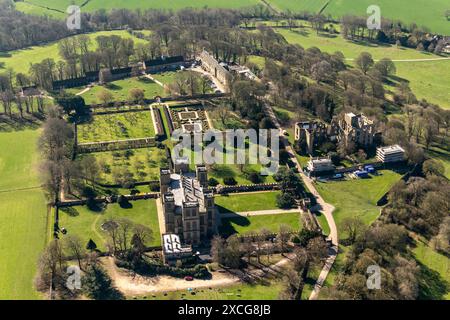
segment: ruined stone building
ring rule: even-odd
[[[166,233],[178,234],[182,242],[187,244],[198,245],[201,241],[210,237],[216,233],[219,219],[215,206],[213,192],[207,189],[207,171],[206,167],[201,165],[196,167],[196,173],[188,172],[188,167],[182,162],[175,164],[173,172],[168,169],[160,169],[160,183],[164,215],[165,221]]]
[[[367,147],[373,144],[373,140],[375,135],[375,127],[373,121],[369,119],[369,118],[362,114],[355,115],[354,113],[346,113],[343,118],[341,118],[334,122],[335,131],[337,131],[336,136],[338,141],[345,141],[346,143],[353,142],[357,145]]]
[[[213,76],[218,79],[218,81],[222,83],[228,92],[232,77],[231,73],[222,65],[211,55],[204,49],[200,54],[198,58],[200,59],[202,68]]]
[[[304,121],[295,123],[295,141],[305,148],[305,152],[312,155],[314,151],[314,147],[318,146],[322,140],[327,138],[327,128],[326,124],[321,122],[315,121]]]

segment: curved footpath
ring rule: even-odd
[[[285,146],[290,155],[291,160],[294,162],[305,185],[316,200],[318,209],[323,213],[329,226],[330,232],[328,239],[331,241],[332,245],[329,249],[328,257],[321,272],[320,273],[313,290],[309,298],[311,300],[317,299],[320,291],[333,265],[338,253],[338,234],[336,224],[333,215],[334,207],[326,202],[325,201],[316,189],[311,179],[304,174],[303,170],[296,157],[295,152],[292,148],[289,142],[283,134],[283,130],[271,106],[266,103],[265,106],[267,113],[275,125],[280,131],[281,140]]]

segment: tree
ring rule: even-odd
[[[117,300],[123,298],[122,294],[114,287],[111,279],[104,269],[98,265],[91,265],[86,272],[82,279],[82,286],[83,290],[88,297],[97,300]]]
[[[277,195],[276,201],[277,205],[277,207],[284,209],[288,209],[293,207],[295,204],[295,199],[292,195],[291,193],[287,193],[283,192],[282,194]]]
[[[97,93],[97,97],[100,101],[102,104],[106,105],[112,102],[113,100],[113,96],[111,92],[107,90],[103,89]]]
[[[356,66],[365,74],[371,69],[374,64],[374,61],[371,54],[366,52],[362,52],[356,59],[355,62]]]
[[[431,159],[424,161],[422,169],[425,175],[428,176],[434,175],[439,176],[444,176],[445,170],[444,166],[442,163],[432,159]]]
[[[61,106],[64,111],[69,117],[70,121],[77,122],[87,114],[88,108],[86,107],[84,99],[80,96],[68,93],[63,93],[57,96],[55,100],[59,106]]]
[[[288,225],[284,224],[279,225],[279,229],[277,235],[277,242],[279,243],[282,254],[284,254],[285,251],[288,243],[291,236],[292,229]]]
[[[366,227],[363,221],[358,217],[346,217],[342,222],[342,229],[347,235],[347,239],[349,243],[349,244],[353,244],[355,242],[356,238],[363,234],[365,232],[366,228]]]
[[[86,254],[80,238],[78,236],[74,235],[69,235],[64,238],[64,245],[65,247],[68,252],[69,256],[74,257],[75,257],[78,263],[79,268],[83,271],[82,260],[84,259],[85,255]]]
[[[130,90],[130,98],[132,101],[136,101],[142,104],[145,98],[145,95],[143,90],[139,88],[134,88]]]
[[[225,240],[221,237],[219,235],[215,235],[211,241],[211,255],[213,262],[220,264],[224,263],[225,251]]]
[[[383,77],[387,77],[396,73],[396,69],[395,65],[390,58],[384,58],[382,59],[376,63],[375,62],[374,68],[378,70],[381,74]]]

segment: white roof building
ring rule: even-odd
[[[397,162],[404,161],[405,159],[405,152],[403,148],[402,148],[398,145],[391,145],[393,146],[389,146],[377,148],[377,159],[382,162],[385,163]]]

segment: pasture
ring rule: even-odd
[[[80,143],[121,140],[141,138],[151,137],[155,136],[155,132],[150,110],[146,111],[134,112],[117,113],[101,115],[95,115],[90,122],[81,124],[77,126],[78,132],[78,142]]]
[[[450,92],[447,88],[446,80],[450,71],[450,60],[408,61],[406,60],[428,59],[438,59],[442,57],[436,55],[411,49],[387,45],[383,46],[366,42],[361,42],[351,41],[344,39],[339,35],[316,34],[311,28],[306,28],[298,31],[282,30],[277,31],[283,35],[288,42],[300,45],[306,49],[312,47],[317,47],[325,52],[332,53],[338,51],[342,52],[350,65],[353,65],[353,60],[362,52],[369,52],[375,60],[385,58],[389,58],[393,60],[404,60],[406,61],[395,61],[397,72],[393,82],[404,81],[408,82],[411,88],[416,95],[418,99],[426,98],[429,102],[438,104],[444,108],[450,108]]]
[[[34,289],[33,283],[38,257],[46,242],[47,209],[44,195],[39,185],[37,170],[37,158],[36,145],[40,130],[22,130],[24,131],[4,132],[0,133],[0,148],[3,150],[0,154],[0,210],[0,299],[37,299],[41,297]]]
[[[238,8],[254,6],[261,2],[257,0],[192,0],[188,2],[181,0],[162,1],[154,0],[131,0],[127,1],[121,0],[112,0],[106,1],[92,0],[80,9],[84,12],[90,12],[102,9],[108,10],[121,8],[130,9],[163,9],[178,10],[189,7],[194,8],[201,8],[205,7],[216,8]],[[86,1],[82,0],[78,0],[74,1],[66,0],[28,0],[26,4],[20,2],[15,5],[17,9],[26,13],[51,16],[55,18],[63,18],[67,16],[63,13],[72,2],[73,3],[80,5]],[[59,10],[60,12],[49,10],[46,7]]]
[[[380,207],[377,207],[376,203],[396,182],[400,180],[401,174],[387,170],[381,170],[377,176],[372,176],[367,179],[361,179],[344,181],[326,182],[327,183],[320,182],[316,183],[317,190],[321,195],[325,201],[333,205],[336,209],[333,214],[338,230],[341,230],[343,220],[348,217],[359,217],[367,226],[376,220],[380,213]],[[319,221],[322,226],[326,225],[326,221],[321,214]],[[341,238],[345,238],[345,235],[341,236]]]
[[[361,16],[368,16],[367,9],[370,5],[375,4],[380,7],[382,17],[388,19],[399,20],[407,24],[415,23],[420,26],[424,26],[432,31],[448,35],[450,31],[450,21],[447,20],[444,15],[445,10],[449,9],[447,0],[378,0],[376,3],[370,0],[274,0],[268,0],[272,7],[282,11],[288,11],[296,12],[307,11],[317,13],[321,11],[326,15],[330,15],[336,19],[349,14]]]
[[[99,211],[91,211],[87,206],[78,206],[59,210],[59,227],[67,229],[67,235],[77,235],[85,245],[91,239],[95,242],[99,250],[106,250],[106,243],[108,239],[107,233],[102,229],[102,225],[107,219],[116,218],[126,218],[136,223],[144,225],[150,228],[153,232],[153,240],[146,245],[157,246],[161,244],[160,232],[156,206],[156,200],[151,199],[147,200],[130,201],[130,208],[122,208],[116,203],[107,205],[106,209]],[[60,234],[60,238],[63,239],[64,235]]]

